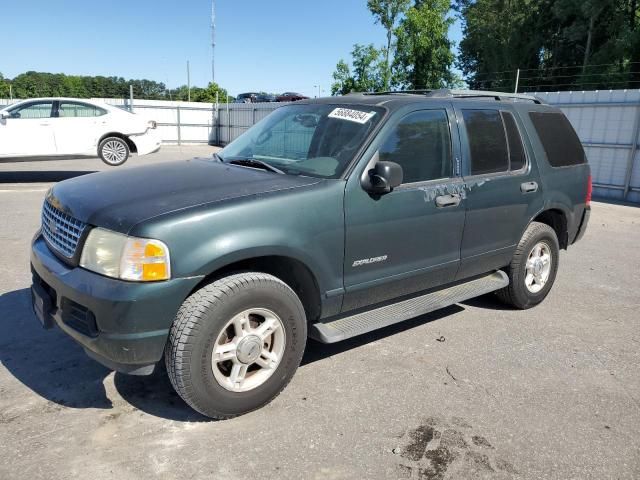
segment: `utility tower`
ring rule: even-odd
[[[216,46],[215,39],[215,0],[212,0],[211,11],[211,39],[212,51],[211,64],[212,82],[215,82],[215,44]]]

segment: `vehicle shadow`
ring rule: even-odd
[[[46,171],[42,170],[40,171],[20,171],[0,172],[0,184],[5,183],[47,183],[58,182],[76,177],[97,172],[92,170],[86,171],[60,171],[56,170]]]
[[[343,341],[331,344],[326,344],[313,340],[308,342],[301,366],[305,366],[315,362],[362,346],[367,344],[405,331],[440,319],[465,310],[460,305],[453,305],[448,307],[408,320]]]
[[[35,393],[51,402],[69,408],[83,409],[87,408],[106,409],[118,408],[109,398],[105,389],[105,380],[112,372],[86,356],[82,348],[57,328],[47,331],[43,330],[32,313],[30,290],[25,288],[0,295],[0,364],[16,379]],[[138,377],[115,373],[113,381],[117,392],[127,403],[139,410],[154,416],[176,421],[193,422],[212,421],[191,409],[177,394],[172,387],[161,362],[152,376]],[[310,340],[301,364],[303,368],[315,362],[402,332],[464,310],[460,305],[453,306],[338,343],[328,345]]]
[[[32,312],[30,290],[25,288],[0,295],[0,364],[16,379],[35,393],[51,402],[65,407],[81,409],[89,408],[110,409],[115,407],[107,395],[104,384],[105,379],[112,371],[87,357],[82,348],[57,328],[47,331],[43,330]],[[157,369],[156,373],[148,377],[136,377],[115,373],[114,382],[117,392],[127,403],[148,414],[171,420],[192,422],[210,420],[189,408],[174,391],[164,371]]]
[[[519,310],[514,307],[506,304],[500,301],[497,296],[493,293],[489,293],[484,295],[467,300],[460,304],[487,310]]]

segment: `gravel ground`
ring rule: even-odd
[[[586,238],[563,254],[555,287],[542,306],[523,312],[504,308],[489,295],[358,338],[328,346],[310,341],[302,365],[290,385],[274,402],[259,411],[225,422],[209,421],[188,409],[162,374],[141,378],[112,373],[86,357],[80,347],[58,330],[42,331],[30,310],[28,244],[38,225],[43,194],[52,182],[108,167],[95,159],[0,164],[0,323],[0,479],[229,479],[263,478],[318,479],[411,478],[640,479],[640,259],[640,208],[595,202]],[[125,166],[210,155],[213,147],[166,147],[151,156],[131,159]]]

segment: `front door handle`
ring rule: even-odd
[[[436,197],[435,201],[438,208],[450,207],[457,206],[461,203],[461,196],[458,194],[447,194],[449,195],[444,195]]]
[[[537,191],[538,190],[538,186],[537,182],[533,181],[529,182],[526,182],[521,184],[521,192],[524,193],[532,193]]]

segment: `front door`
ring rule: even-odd
[[[346,235],[344,276],[345,294],[342,311],[351,310],[435,287],[453,281],[459,265],[461,241],[465,215],[464,193],[454,160],[458,154],[457,132],[452,111],[447,105],[439,109],[413,111],[386,126],[379,136],[381,140],[373,147],[380,161],[396,161],[403,169],[403,184],[390,193],[376,198],[362,189],[360,182],[361,172],[356,170],[347,184],[345,196],[345,223]]]
[[[23,156],[56,155],[56,148],[51,123],[53,101],[36,101],[27,103],[10,110],[11,117],[0,120],[0,155],[7,156]]]

